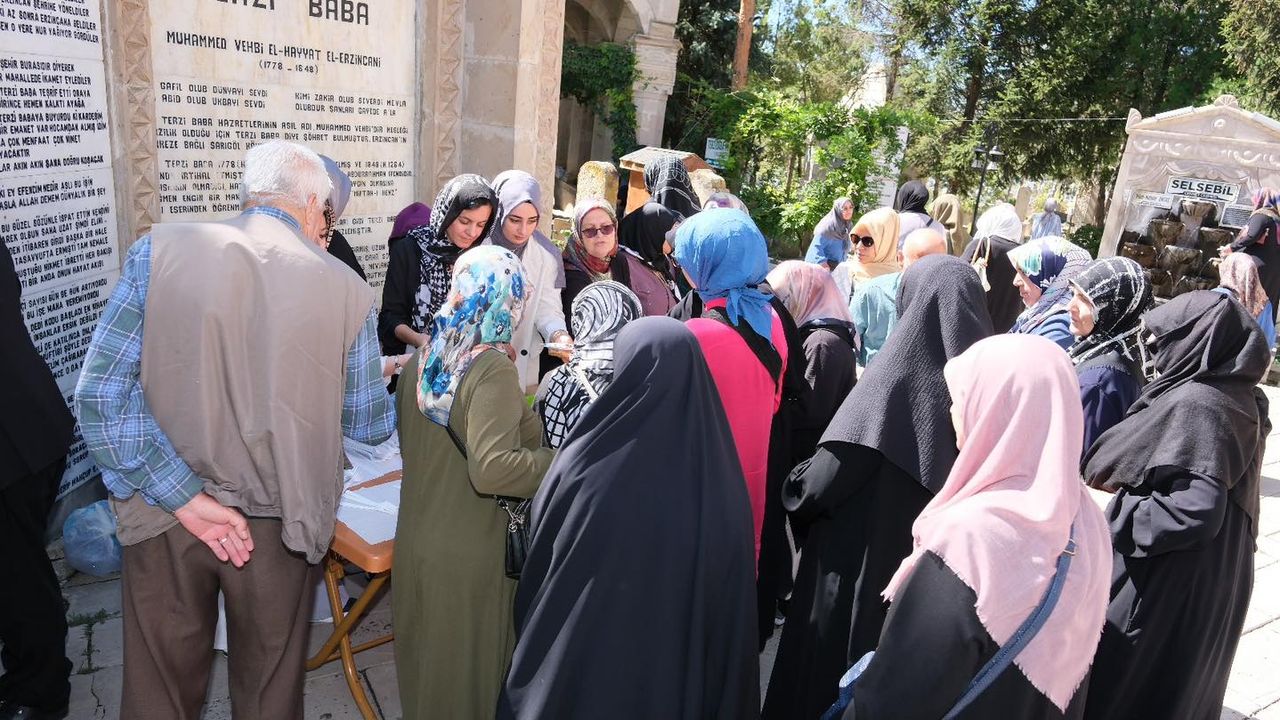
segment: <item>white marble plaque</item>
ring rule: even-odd
[[[0,0],[0,234],[12,254],[23,289],[23,314],[34,343],[53,372],[70,407],[84,353],[120,267],[99,0]],[[59,497],[96,474],[78,432],[59,491]]]
[[[414,121],[417,74],[415,59],[415,4],[406,0],[357,2],[346,0],[193,0],[154,3],[151,8],[153,65],[156,74],[157,132],[162,220],[224,218],[237,213],[243,152],[260,141],[279,138],[300,142],[336,160],[353,179],[352,197],[338,226],[351,243],[373,286],[380,287],[386,270],[386,242],[396,213],[413,201]]]

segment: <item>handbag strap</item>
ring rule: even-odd
[[[942,720],[952,720],[990,686],[1035,636],[1048,619],[1059,599],[1076,548],[1073,523],[1066,547],[1057,560],[1055,574],[1042,600],[1012,636],[977,673],[962,696]]]
[[[489,495],[501,509],[507,512],[513,524],[523,524],[529,500],[520,498],[512,498],[496,495]],[[450,425],[446,423],[444,427],[456,448],[464,459],[468,459],[468,454],[462,441]]]

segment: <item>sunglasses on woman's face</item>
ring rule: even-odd
[[[869,236],[862,236],[854,235],[853,240],[854,244],[860,244],[865,247],[872,248],[875,244],[875,239]]]
[[[597,227],[585,228],[581,232],[585,239],[593,239],[599,236],[607,237],[613,235],[615,228],[614,224],[608,224]]]

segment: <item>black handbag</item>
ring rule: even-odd
[[[506,541],[505,564],[505,575],[512,579],[519,580],[527,556],[529,541],[528,516],[532,500],[492,495],[498,507],[506,513],[509,519]],[[445,428],[458,451],[465,459],[469,456],[461,440],[450,426],[446,424]]]

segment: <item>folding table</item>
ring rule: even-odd
[[[329,552],[324,561],[324,582],[333,613],[334,628],[330,636],[316,654],[307,661],[306,670],[313,670],[335,660],[340,660],[352,697],[365,720],[377,719],[360,679],[354,657],[357,654],[392,641],[394,636],[390,633],[355,646],[351,644],[351,634],[360,623],[372,602],[382,590],[390,576],[394,544],[394,539],[371,546],[339,520]],[[339,594],[339,587],[346,574],[346,563],[354,565],[371,577],[368,586],[349,611],[344,611]],[[399,480],[402,472],[396,471],[351,488],[357,489]]]

